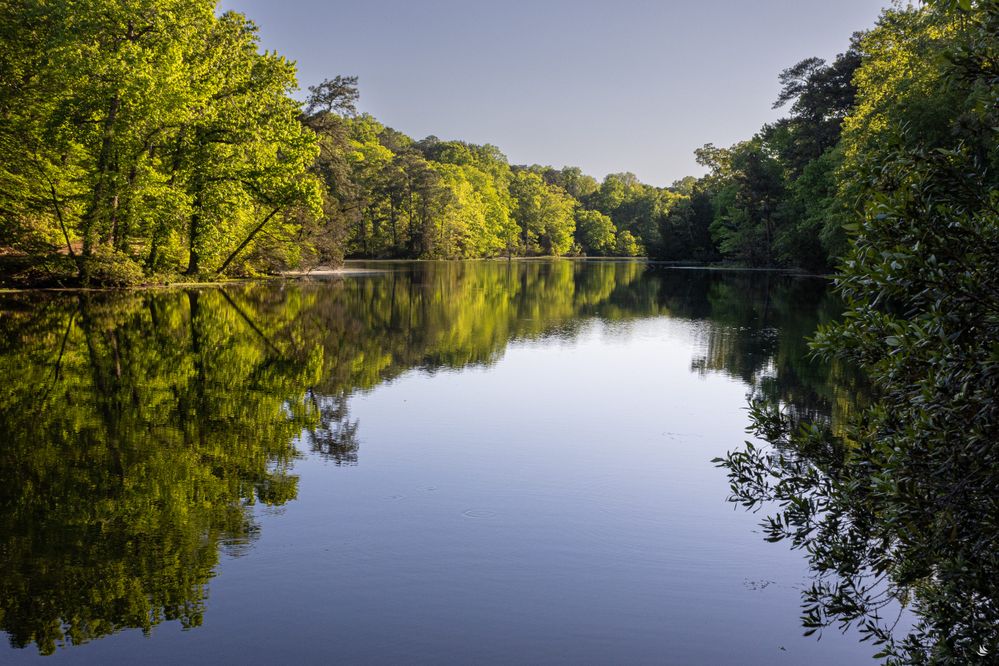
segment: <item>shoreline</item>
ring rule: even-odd
[[[748,272],[768,272],[797,277],[833,279],[834,275],[813,273],[798,269],[773,267],[749,267],[745,266],[662,261],[640,257],[515,257],[511,259],[502,257],[498,258],[452,259],[347,259],[345,265],[336,268],[320,267],[309,270],[289,270],[277,274],[219,280],[140,284],[127,286],[93,287],[71,286],[0,287],[0,295],[40,292],[64,293],[83,292],[103,293],[177,289],[210,288],[282,280],[295,281],[316,278],[322,279],[368,275],[388,272],[393,269],[387,264],[414,264],[432,262],[497,261],[528,262],[557,260],[603,262],[641,262],[658,269]],[[386,264],[386,268],[375,268],[353,265],[358,263],[369,264]]]
[[[327,277],[348,276],[366,273],[377,273],[385,271],[347,267],[333,268],[326,267],[308,271],[289,271],[278,274],[220,280],[198,281],[183,281],[164,283],[139,284],[127,286],[93,287],[71,286],[4,287],[0,287],[0,295],[36,292],[86,292],[103,293],[177,289],[210,288],[270,281],[295,280],[312,277]]]

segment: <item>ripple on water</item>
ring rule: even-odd
[[[473,519],[486,519],[494,517],[497,515],[495,511],[484,509],[468,509],[462,513],[462,516]]]

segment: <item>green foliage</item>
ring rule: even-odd
[[[759,139],[735,145],[726,156],[727,173],[715,172],[716,177],[724,177],[725,183],[718,191],[715,198],[716,215],[709,229],[722,255],[738,258],[753,266],[767,266],[775,264],[774,247],[777,234],[777,211],[784,194],[784,183],[779,162],[772,157]]]
[[[713,194],[703,181],[690,178],[686,181],[673,186],[677,191],[677,197],[667,214],[661,218],[659,235],[661,242],[655,253],[656,258],[672,261],[691,261],[706,262],[718,260],[719,254],[711,236],[710,229],[715,213]]]
[[[576,213],[576,237],[580,246],[587,255],[606,256],[614,254],[616,250],[616,228],[609,217],[597,211],[579,209]]]
[[[147,0],[126,6],[95,0],[65,6],[47,1],[7,2],[0,23],[0,215],[4,253],[58,263],[45,255],[69,255],[82,282],[101,282],[108,275],[90,255],[115,256],[143,267],[145,281],[183,272],[192,278],[277,271],[303,265],[338,265],[344,257],[455,258],[570,253],[647,255],[673,261],[727,260],[746,264],[827,270],[846,248],[841,226],[859,193],[839,185],[836,174],[854,167],[852,151],[840,145],[841,125],[855,102],[854,73],[867,52],[856,35],[848,51],[829,64],[811,57],[781,72],[778,106],[789,106],[790,115],[728,150],[707,146],[697,153],[711,174],[667,189],[643,184],[631,173],[609,174],[601,183],[574,167],[513,167],[497,147],[428,138],[416,141],[358,112],[358,77],[337,76],[310,87],[304,110],[290,96],[296,87],[294,65],[276,54],[259,52],[255,25],[235,12],[216,15],[214,1]],[[575,232],[576,209],[598,212],[610,220],[615,238],[609,242],[605,220],[585,216],[586,232]],[[911,107],[908,120],[919,130],[940,127],[925,110]],[[851,116],[852,122],[882,124],[874,108]],[[16,271],[22,280],[38,272]],[[865,76],[881,76],[868,66]]]
[[[520,170],[514,176],[510,189],[514,204],[513,217],[520,229],[520,247],[524,254],[559,256],[565,254],[571,249],[575,227],[574,209],[577,204],[573,199],[557,186],[548,185],[541,176],[531,170]]]
[[[287,94],[295,87],[294,66],[276,54],[258,52],[254,25],[238,14],[215,15],[215,1],[146,0],[127,4],[90,0],[71,4],[34,1],[4,3],[0,25],[0,52],[4,52],[0,89],[0,182],[0,219],[7,251],[35,255],[64,252],[75,258],[82,281],[118,283],[133,263],[153,272],[185,270],[192,275],[228,267],[240,252],[253,249],[253,241],[266,222],[281,221],[293,208],[317,209],[319,193],[307,169],[314,157],[314,136],[297,122],[298,106]],[[126,262],[119,271],[105,267],[109,257]],[[275,223],[272,236],[283,227]]]
[[[111,248],[99,247],[91,254],[81,259],[83,269],[90,279],[99,284],[111,287],[125,287],[141,284],[144,278],[142,266],[137,263],[128,255],[123,252]]]
[[[804,597],[804,622],[811,632],[830,625],[855,626],[881,647],[881,656],[896,664],[992,664],[999,653],[999,588],[999,461],[995,444],[999,436],[999,220],[999,66],[999,5],[984,1],[888,11],[861,44],[869,57],[857,72],[858,102],[846,122],[843,190],[857,197],[858,221],[837,285],[848,306],[843,322],[822,328],[813,343],[817,353],[861,366],[872,382],[873,401],[836,432],[759,404],[753,411],[753,431],[771,447],[749,447],[720,461],[729,470],[734,500],[752,507],[777,502],[780,509],[764,523],[769,540],[786,540],[805,551],[817,578]],[[896,634],[893,619],[899,605],[908,605],[915,619],[911,627]]]
[[[834,258],[844,256],[847,250],[847,240],[844,226],[849,218],[849,212],[839,195],[839,172],[842,167],[842,149],[837,145],[806,164],[800,176],[790,183],[787,194],[779,205],[778,216],[780,223],[775,240],[775,248],[778,262],[783,265],[800,267],[815,271],[825,271]]]
[[[638,256],[641,252],[641,247],[630,231],[624,230],[618,234],[615,245],[615,252],[618,256],[631,257]]]
[[[666,189],[649,186],[641,183],[633,173],[609,174],[596,191],[584,198],[583,202],[586,207],[600,212],[610,217],[619,233],[628,232],[638,245],[625,256],[636,256],[647,253],[650,249],[658,249],[662,243],[660,233],[662,220],[678,197]]]
[[[559,170],[550,167],[546,167],[540,170],[542,176],[548,184],[561,188],[576,200],[581,200],[597,191],[599,185],[596,179],[583,173],[578,167],[565,167]]]

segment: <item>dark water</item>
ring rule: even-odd
[[[838,418],[850,405],[844,372],[808,361],[803,337],[838,311],[824,281],[757,273],[657,269],[637,262],[561,262],[376,264],[377,272],[315,281],[112,295],[97,293],[0,296],[0,433],[0,626],[11,646],[0,647],[0,664],[32,661],[98,663],[356,662],[830,664],[865,662],[872,651],[851,636],[800,637],[799,594],[808,574],[799,554],[762,542],[756,516],[731,509],[724,472],[709,462],[745,440],[747,395],[769,396],[807,413]]]

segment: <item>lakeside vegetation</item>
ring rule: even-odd
[[[274,52],[260,52],[255,24],[236,12],[218,15],[215,0],[146,0],[126,5],[97,0],[72,4],[4,0],[0,34],[0,274],[7,285],[52,284],[110,286],[267,273],[294,268],[339,265],[344,258],[466,258],[512,256],[648,256],[668,261],[709,262],[828,271],[846,249],[845,225],[857,207],[857,195],[843,181],[863,155],[864,136],[842,137],[843,122],[856,104],[858,66],[878,50],[872,38],[855,35],[847,51],[829,64],[811,57],[782,72],[778,105],[790,108],[787,118],[762,128],[754,138],[723,149],[707,144],[696,155],[710,173],[662,187],[643,184],[631,173],[610,174],[601,182],[577,168],[511,165],[498,147],[428,137],[417,141],[357,111],[358,80],[339,75],[311,87],[300,103],[294,64]]]
[[[842,322],[822,327],[811,344],[816,355],[857,365],[871,381],[874,399],[835,433],[823,420],[804,419],[770,401],[753,405],[751,432],[770,446],[748,446],[717,461],[729,471],[733,501],[772,513],[763,523],[767,540],[786,541],[803,552],[816,577],[804,594],[803,621],[809,633],[828,627],[858,627],[864,638],[880,646],[879,656],[894,664],[995,664],[999,650],[999,366],[999,2],[960,0],[886,12],[877,26],[858,41],[864,57],[853,78],[858,96],[844,122],[839,189],[861,204],[861,213],[850,218],[851,243],[837,278],[837,288],[848,304]],[[910,622],[898,618],[908,608]]]

